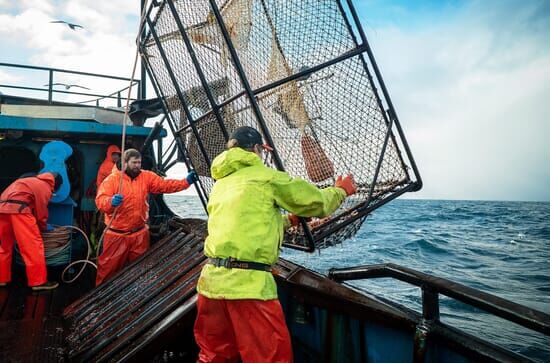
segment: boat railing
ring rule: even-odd
[[[336,281],[344,281],[377,278],[392,278],[420,287],[422,292],[422,316],[424,321],[438,321],[440,317],[439,306],[439,293],[495,315],[506,320],[513,322],[535,331],[550,335],[550,315],[545,313],[478,290],[447,279],[434,276],[412,269],[391,263],[368,265],[345,268],[331,269],[327,276]]]
[[[14,89],[19,90],[26,91],[47,93],[47,100],[49,105],[59,100],[54,99],[56,94],[71,95],[82,97],[87,95],[87,98],[73,103],[85,105],[89,104],[97,106],[114,106],[114,104],[107,104],[109,101],[116,102],[116,107],[122,107],[123,99],[126,99],[126,92],[130,86],[130,80],[132,87],[137,90],[131,93],[138,96],[129,99],[132,101],[137,99],[141,99],[140,95],[144,94],[142,89],[142,82],[139,80],[116,76],[94,73],[47,67],[43,67],[0,62],[0,69],[4,67],[15,69],[23,69],[29,72],[36,71],[40,71],[47,74],[48,78],[47,83],[41,87],[37,86],[27,86],[19,84],[0,84],[0,88]],[[70,75],[77,75],[85,77],[93,77],[93,79],[112,80],[115,91],[106,93],[102,92],[94,92],[88,87],[67,81],[67,76],[63,77],[58,77],[59,74]],[[63,86],[65,90],[55,89],[56,86]],[[83,91],[74,91],[70,89],[78,88]],[[40,78],[32,76],[33,81]],[[118,88],[124,83],[124,87]],[[56,83],[54,80],[60,79]]]

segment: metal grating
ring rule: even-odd
[[[273,0],[233,0],[225,1],[203,0],[170,0],[151,5],[146,14],[146,36],[140,41],[140,48],[157,92],[163,99],[169,122],[179,140],[187,161],[195,168],[200,176],[200,192],[207,197],[214,183],[209,172],[210,163],[224,148],[229,134],[237,127],[247,125],[259,129],[275,151],[265,159],[266,164],[310,181],[322,188],[333,185],[337,175],[353,174],[359,186],[358,194],[347,199],[334,215],[288,232],[285,242],[287,246],[308,250],[332,246],[355,234],[369,212],[405,192],[421,189],[421,180],[371,51],[350,1],[324,0],[283,1]]]
[[[202,250],[206,225],[204,221],[187,219],[183,220],[175,219],[170,222],[175,231],[157,243],[144,255],[111,279],[65,309],[63,316],[68,326],[66,340],[67,357],[71,361],[118,362],[125,361],[146,360],[161,351],[167,342],[165,334],[176,324],[181,324],[186,319],[191,327],[194,316],[193,310],[196,297],[196,283],[205,260]],[[181,349],[195,349],[192,340],[189,347],[180,344]]]

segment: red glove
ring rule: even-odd
[[[289,221],[292,227],[293,226],[298,226],[300,223],[299,217],[291,213],[289,213],[288,216]]]
[[[289,212],[288,217],[289,221],[291,225],[291,226],[295,227],[299,225],[300,225],[300,220],[298,216],[294,214],[290,213]],[[306,220],[308,223],[311,219],[311,217],[307,217]]]
[[[335,182],[335,187],[343,188],[347,195],[348,196],[352,195],[357,192],[357,187],[354,180],[352,175],[350,173],[349,175],[342,177],[343,176],[338,176]]]

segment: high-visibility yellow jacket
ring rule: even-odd
[[[337,209],[346,197],[345,191],[340,188],[332,187],[321,189],[303,179],[292,179],[287,173],[275,170],[265,166],[256,154],[239,148],[231,148],[215,158],[211,167],[211,174],[216,181],[209,198],[208,207],[208,236],[205,242],[205,255],[209,257],[224,258],[232,257],[239,260],[273,264],[277,261],[284,232],[284,218],[281,212],[281,208],[297,215],[307,217],[326,217]],[[268,300],[277,298],[276,284],[271,273],[257,270],[219,267],[206,263],[201,273],[197,288],[199,293],[211,299],[255,299]]]

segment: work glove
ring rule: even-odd
[[[299,225],[300,225],[300,217],[294,214],[290,213],[288,215],[288,219],[289,221],[291,226],[295,227]],[[307,217],[305,221],[309,223],[312,219],[311,217]]]
[[[54,230],[56,228],[53,225],[49,224],[47,224],[46,227],[46,232],[50,232]]]
[[[185,178],[189,185],[191,185],[197,181],[198,180],[198,176],[196,172],[193,170],[191,170]]]
[[[353,195],[357,191],[357,187],[354,180],[352,175],[350,173],[349,175],[342,177],[343,176],[338,176],[335,182],[335,187],[338,187],[342,189],[346,192],[347,196]]]
[[[294,227],[299,225],[300,223],[299,217],[294,214],[290,213],[288,215],[288,219],[290,223],[290,225]]]
[[[111,205],[114,207],[116,207],[123,203],[123,195],[119,194],[114,194],[111,200]]]

